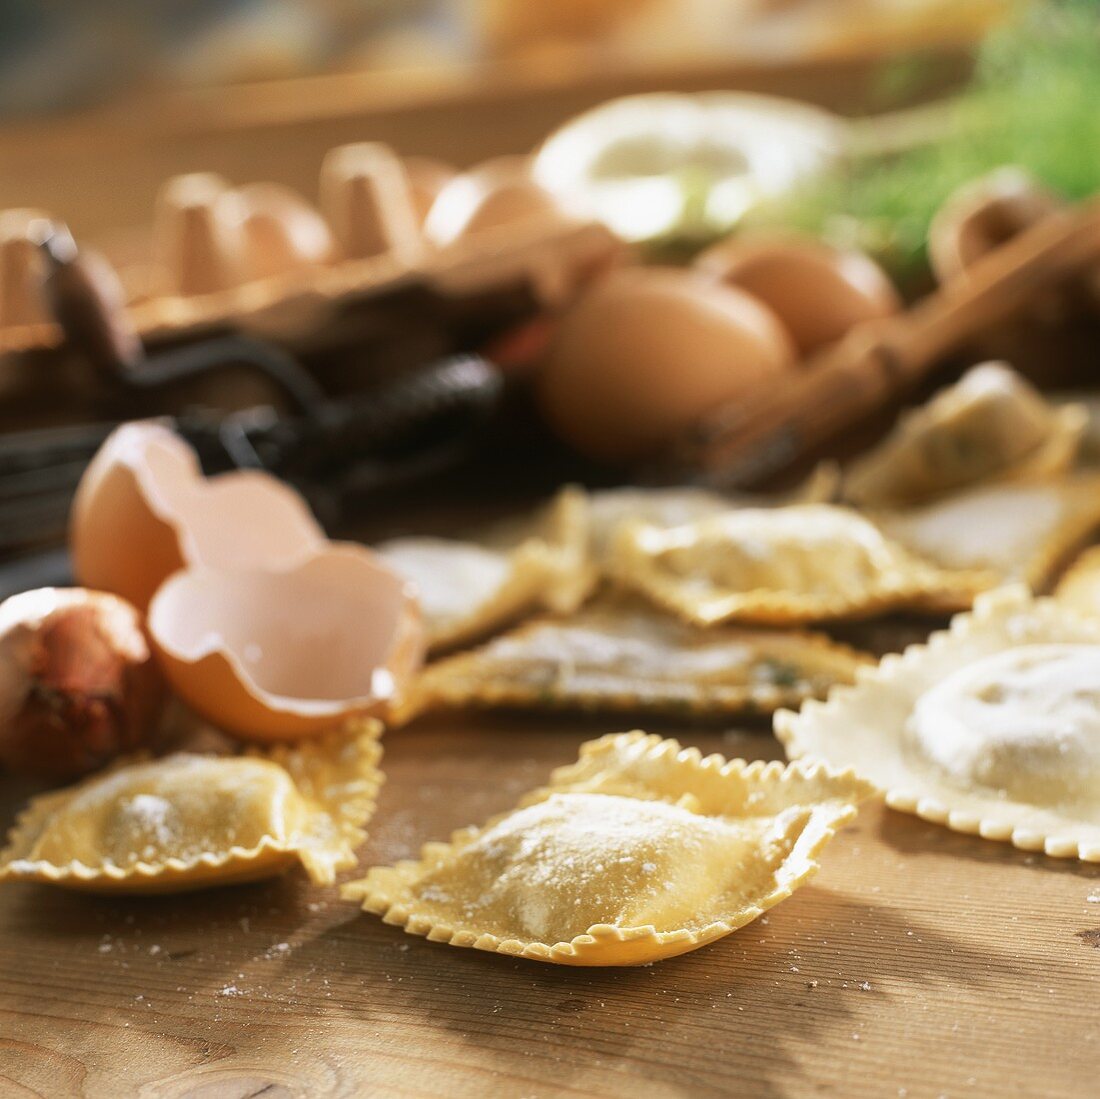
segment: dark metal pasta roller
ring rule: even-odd
[[[370,493],[430,477],[466,456],[476,445],[483,426],[497,409],[503,385],[499,372],[480,356],[459,355],[421,366],[349,396],[330,398],[299,362],[274,344],[239,335],[217,335],[185,346],[148,354],[126,322],[113,271],[94,256],[82,257],[65,228],[51,223],[39,242],[48,260],[47,295],[70,350],[81,355],[118,396],[120,407],[145,417],[155,414],[157,394],[184,381],[246,367],[267,379],[280,402],[233,413],[200,407],[162,418],[194,446],[207,473],[242,467],[264,468],[301,489],[325,525],[344,524]],[[87,462],[121,419],[113,417],[104,421],[0,435],[0,555],[46,546],[63,539],[72,495]]]

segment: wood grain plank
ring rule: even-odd
[[[294,875],[272,882],[173,898],[110,900],[21,885],[0,889],[0,1094],[56,1096],[449,1096],[788,1096],[1077,1096],[1091,1093],[1100,1063],[1095,995],[1100,964],[1100,905],[1086,899],[1100,889],[1100,869],[1019,852],[871,806],[832,847],[815,882],[736,935],[683,958],[631,970],[575,970],[449,948],[407,936]],[[580,741],[620,727],[594,721],[493,716],[477,720],[434,719],[387,737],[386,785],[363,861],[388,861],[413,853],[420,843],[507,807],[554,766],[571,760]],[[659,728],[707,751],[774,759],[780,750],[764,731],[707,732]],[[22,791],[5,787],[1,804],[12,812]]]

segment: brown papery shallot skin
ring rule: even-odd
[[[15,596],[0,608],[0,765],[17,773],[52,779],[70,779],[100,768],[119,755],[140,748],[151,739],[164,699],[163,684],[142,631],[140,616],[132,606],[117,597],[81,589],[44,589]]]

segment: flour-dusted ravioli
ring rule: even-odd
[[[557,496],[535,530],[513,546],[504,548],[438,538],[412,537],[394,539],[377,547],[377,551],[390,566],[416,584],[430,647],[435,651],[472,641],[541,608],[566,614],[582,604],[595,586],[596,576],[587,555],[588,527],[586,497],[578,490],[567,489]]]
[[[1044,591],[1060,563],[1100,525],[1100,474],[1086,473],[1063,479],[1023,484],[996,485],[971,489],[926,506],[875,514],[875,521],[887,534],[913,552],[947,569],[986,570],[996,575],[1002,582],[1016,580],[1027,583],[1034,591]]]
[[[597,491],[590,494],[588,507],[590,551],[595,560],[602,564],[607,558],[616,533],[625,523],[640,522],[662,527],[674,526],[726,512],[737,505],[733,500],[709,489],[690,486],[679,486],[664,488],[645,488],[630,486]]]
[[[835,497],[839,480],[839,472],[833,463],[820,463],[803,483],[782,498],[741,495],[725,495],[699,486],[645,487],[630,486],[601,490],[591,493],[588,498],[589,546],[593,557],[601,566],[607,562],[617,532],[624,524],[641,523],[658,527],[673,527],[726,513],[736,508],[772,506],[825,502]]]
[[[934,634],[927,645],[910,646],[902,655],[887,656],[876,669],[861,671],[855,687],[839,687],[825,703],[809,701],[799,714],[781,710],[775,717],[775,731],[790,756],[854,769],[885,793],[888,805],[955,829],[1053,855],[1100,861],[1100,619],[1078,614],[1053,599],[1033,599],[1021,585],[980,595],[972,613],[956,616],[949,631]]]
[[[1059,582],[1055,592],[1057,598],[1064,603],[1085,613],[1100,615],[1100,546],[1094,546],[1083,552],[1075,561]]]
[[[1069,469],[1074,462],[1087,422],[1086,410],[1078,404],[1054,408],[1024,379],[1004,364],[988,363],[969,370],[960,381],[937,394],[929,403],[902,416],[894,430],[876,447],[854,462],[844,474],[844,498],[865,508],[895,508],[930,501],[971,485],[994,480],[1027,480],[1058,475]]]
[[[182,891],[270,877],[300,863],[316,884],[331,884],[337,871],[356,865],[355,850],[363,840],[381,780],[378,722],[362,720],[325,738],[238,756],[215,756],[181,752],[158,759],[126,763],[70,788],[36,798],[21,815],[0,858],[0,880],[36,880],[92,892],[151,893]]]
[[[530,622],[473,650],[439,661],[422,672],[412,689],[404,719],[429,709],[508,706],[530,708],[568,708],[592,711],[655,712],[702,717],[772,711],[780,706],[796,706],[807,697],[823,697],[834,684],[852,682],[856,668],[872,659],[821,634],[731,627],[704,628],[682,622],[637,599],[606,596],[566,619],[545,618]]]
[[[549,785],[524,797],[518,808],[479,827],[456,832],[449,843],[427,843],[420,859],[372,869],[364,879],[344,887],[343,895],[409,932],[455,945],[571,965],[638,965],[684,953],[732,932],[786,898],[817,869],[816,855],[842,824],[850,820],[871,788],[849,773],[839,774],[824,768],[724,760],[655,736],[635,732],[605,737],[582,746],[578,763],[555,771]]]
[[[884,537],[874,524],[849,509],[825,505],[804,505],[769,509],[743,509],[672,528],[638,525],[621,529],[613,547],[611,570],[616,580],[684,618],[703,626],[734,619],[771,625],[866,616],[886,609],[919,607],[944,597],[964,599],[992,583],[992,577],[975,572],[948,572],[927,563]]]

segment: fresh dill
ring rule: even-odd
[[[933,213],[956,188],[1005,164],[1020,165],[1043,183],[1073,200],[1100,191],[1100,7],[1095,0],[1049,0],[1025,5],[1005,24],[993,30],[981,45],[972,81],[945,113],[941,138],[900,153],[851,157],[806,184],[782,202],[762,212],[762,219],[822,235],[833,242],[864,248],[879,257],[903,283],[915,284],[926,272],[926,235]]]

